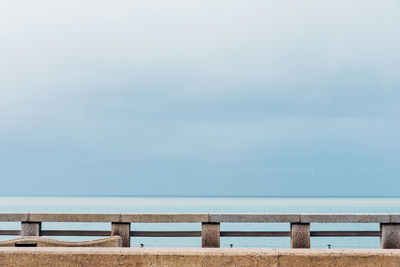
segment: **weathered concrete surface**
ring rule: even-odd
[[[291,248],[310,248],[310,224],[308,223],[291,223]]]
[[[41,228],[41,222],[21,222],[21,236],[40,236]]]
[[[209,267],[228,267],[232,266],[273,267],[339,267],[343,266],[350,267],[400,267],[400,250],[339,250],[333,249],[329,250],[303,249],[218,249],[161,249],[139,248],[17,248],[0,248],[0,266],[12,266],[16,267],[29,266],[57,266],[61,267],[80,266],[90,267],[95,266],[135,266],[139,267],[154,266],[162,266],[167,267],[171,266],[198,267],[202,266]]]
[[[399,249],[400,247],[400,224],[396,223],[396,224],[391,223],[389,224],[382,224],[380,225],[381,229],[381,248],[384,249]]]
[[[210,222],[266,222],[300,222],[300,215],[298,214],[210,214]]]
[[[220,246],[220,224],[218,223],[202,223],[202,247],[205,248],[219,248]]]
[[[390,214],[300,214],[300,222],[305,223],[314,223],[312,222],[319,223],[388,223],[391,221]]]
[[[209,222],[209,214],[126,214],[120,213],[122,214],[84,213],[0,213],[0,221],[42,222],[127,222],[136,222],[159,223],[181,223],[204,222]]]
[[[136,222],[159,223],[186,223],[205,222],[209,222],[209,214],[121,214],[121,222]]]
[[[131,224],[129,223],[112,223],[112,230],[111,235],[113,236],[117,236],[121,237],[122,241],[122,246],[125,247],[130,247],[130,236]]]
[[[106,238],[84,241],[72,242],[68,241],[58,240],[41,237],[30,236],[9,240],[0,240],[0,247],[14,247],[17,245],[22,246],[26,246],[33,245],[37,247],[122,247],[122,238],[119,236],[114,236]],[[1,267],[1,260],[0,265]]]
[[[209,222],[213,223],[222,222],[265,222],[320,223],[400,223],[400,214],[392,214],[388,213],[380,214],[314,214],[302,214],[298,213],[290,214],[210,214],[125,214],[99,214],[91,213],[87,214],[75,213],[0,213],[0,221],[39,222],[125,222],[172,223]]]

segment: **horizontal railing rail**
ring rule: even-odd
[[[0,222],[21,222],[21,230],[10,230],[0,229],[0,235],[15,236],[102,236],[120,235],[123,241],[123,246],[129,247],[131,237],[202,237],[202,247],[220,247],[220,237],[290,237],[292,248],[310,248],[310,237],[381,237],[381,248],[400,248],[400,214],[99,214],[89,213],[85,214],[77,213],[0,213]],[[131,223],[202,223],[202,231],[131,231]],[[220,231],[220,223],[290,223],[290,231]],[[310,231],[310,223],[380,223],[380,231]],[[42,222],[75,222],[79,223],[96,222],[104,222],[111,223],[111,231],[87,230],[42,230]]]
[[[18,222],[22,221],[29,222],[129,222],[158,223],[185,223],[206,222],[210,223],[233,222],[247,222],[251,223],[278,222],[301,223],[400,223],[400,214],[102,214],[90,213],[86,214],[80,213],[0,213],[0,222]]]

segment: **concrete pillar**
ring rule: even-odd
[[[291,248],[310,248],[310,223],[291,223]]]
[[[381,236],[380,245],[382,249],[400,249],[400,224],[394,223],[381,223],[380,226],[381,232]]]
[[[112,222],[112,226],[111,235],[117,235],[121,237],[122,239],[122,246],[125,247],[130,247],[130,236],[131,224],[129,223],[122,223]]]
[[[41,222],[21,222],[21,236],[40,236],[41,234]]]
[[[219,248],[220,246],[220,223],[202,223],[202,247],[205,248]]]

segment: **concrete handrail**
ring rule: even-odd
[[[43,235],[52,236],[58,235],[71,236],[102,236],[117,235],[122,237],[123,246],[129,247],[131,236],[202,236],[202,247],[220,247],[220,236],[290,236],[292,248],[310,248],[310,236],[380,236],[382,248],[400,248],[400,214],[324,214],[320,213],[314,214],[302,214],[298,213],[288,214],[127,214],[123,213],[115,214],[73,213],[0,213],[0,222],[21,222],[21,231],[15,230],[0,230],[0,235],[39,236]],[[220,231],[220,224],[229,222],[252,223],[290,223],[290,231],[279,232],[275,231],[268,232]],[[111,222],[111,231],[41,230],[41,222]],[[131,231],[131,223],[202,223],[202,231]],[[310,223],[379,223],[381,227],[380,231],[310,231]]]
[[[300,214],[295,213],[291,214],[122,214],[84,213],[0,213],[0,222],[57,222],[119,222],[124,223],[128,222],[137,223],[185,223],[206,222],[210,223],[231,222],[245,222],[254,223],[277,222],[302,223],[400,223],[400,214],[391,214],[387,213],[377,214],[337,214],[331,213],[327,214],[321,213],[316,213]]]

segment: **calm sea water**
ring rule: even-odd
[[[271,198],[261,197],[0,197],[0,212],[47,212],[94,213],[400,213],[400,198],[299,198],[295,197],[287,198],[275,197]],[[379,248],[379,238],[375,237],[312,237],[311,246],[315,248],[326,248],[329,243],[332,248]],[[288,237],[273,238],[257,237],[243,237],[239,238],[221,237],[221,247],[229,247],[230,243],[235,247],[271,247],[280,248],[289,247],[290,242]],[[142,238],[136,237],[131,240],[133,247],[142,244],[146,247],[201,247],[201,238]],[[289,231],[289,223],[221,223],[221,230],[230,231],[236,230],[257,231]],[[142,231],[147,230],[185,230],[200,231],[201,227],[200,223],[152,224],[136,223],[132,225],[132,230]],[[110,223],[43,223],[43,229],[73,229],[110,230]],[[311,230],[379,230],[379,224],[311,224]],[[0,222],[0,229],[20,229],[20,223]],[[57,237],[58,239],[71,240],[84,240],[88,237]],[[13,237],[4,236],[0,239],[8,239]]]

